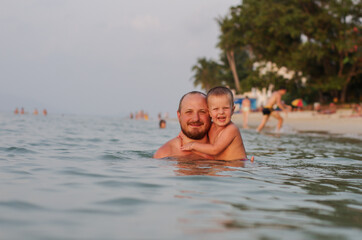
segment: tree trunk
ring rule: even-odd
[[[324,100],[322,91],[320,90],[318,90],[319,98],[320,105],[321,104],[323,104]]]
[[[341,95],[340,101],[341,103],[345,103],[346,99],[347,92],[348,88],[348,86],[353,76],[357,74],[356,69],[357,64],[355,63],[352,67],[352,68],[349,74],[348,75],[342,90]]]
[[[352,77],[353,76],[349,76],[346,81],[343,87],[341,94],[340,102],[343,103],[345,103],[346,99],[347,92],[349,83]]]
[[[226,51],[228,61],[232,72],[235,84],[235,85],[237,92],[240,92],[240,84],[238,76],[236,69],[236,67],[234,55],[234,51],[230,50],[231,51]]]

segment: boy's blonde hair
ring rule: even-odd
[[[231,105],[232,106],[234,106],[234,99],[232,91],[229,88],[221,86],[217,86],[209,90],[207,94],[207,101],[210,95],[211,96],[219,96],[228,95],[230,97]]]

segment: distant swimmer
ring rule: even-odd
[[[47,110],[45,109],[43,109],[43,115],[46,116],[47,114]]]
[[[38,115],[38,110],[35,108],[33,113],[34,115]]]
[[[159,128],[164,129],[162,128],[166,128],[166,121],[162,119],[159,121]]]
[[[247,158],[242,138],[239,129],[231,120],[235,107],[231,90],[225,87],[215,87],[208,91],[207,98],[208,110],[212,120],[211,128],[208,133],[209,139],[209,143],[205,143],[193,142],[185,144],[181,147],[182,150],[187,151],[199,152],[213,156],[216,160],[245,160]],[[180,137],[183,138],[182,132]]]
[[[282,126],[283,122],[283,119],[277,111],[274,111],[273,107],[275,104],[283,111],[287,112],[288,110],[287,105],[283,105],[281,101],[281,97],[286,93],[286,89],[285,87],[281,87],[278,91],[273,92],[272,96],[268,99],[268,101],[266,105],[263,109],[262,111],[263,115],[262,121],[258,127],[256,132],[260,132],[262,130],[269,119],[270,116],[272,116],[278,120],[277,129],[278,132]]]
[[[14,110],[14,114],[19,114],[19,109],[17,108]]]
[[[20,114],[24,114],[25,112],[23,107],[22,106],[20,113]]]

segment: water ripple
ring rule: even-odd
[[[18,147],[12,147],[4,148],[0,147],[0,150],[5,152],[20,153],[37,153],[34,151],[30,150],[26,148]]]
[[[44,209],[43,207],[39,206],[38,205],[23,201],[0,201],[0,206],[2,206],[15,209],[18,210],[39,210]]]
[[[84,172],[77,170],[62,170],[58,172],[60,173],[59,174],[69,175],[78,176],[82,176],[94,178],[108,178],[109,176],[107,175],[94,173]]]
[[[143,205],[149,203],[151,203],[151,201],[143,199],[130,197],[121,197],[123,198],[119,198],[103,201],[97,202],[97,204],[105,205],[122,206],[130,206]]]

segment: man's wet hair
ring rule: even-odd
[[[218,96],[229,95],[230,97],[231,103],[233,107],[234,103],[234,99],[232,91],[229,88],[221,86],[217,86],[219,87],[215,87],[209,90],[207,94],[207,101],[210,95],[211,96]]]
[[[200,94],[201,95],[205,97],[205,98],[207,97],[206,94],[203,93],[198,91],[191,91],[191,92],[184,94],[181,98],[179,102],[178,112],[181,112],[181,107],[183,99],[188,95]]]

